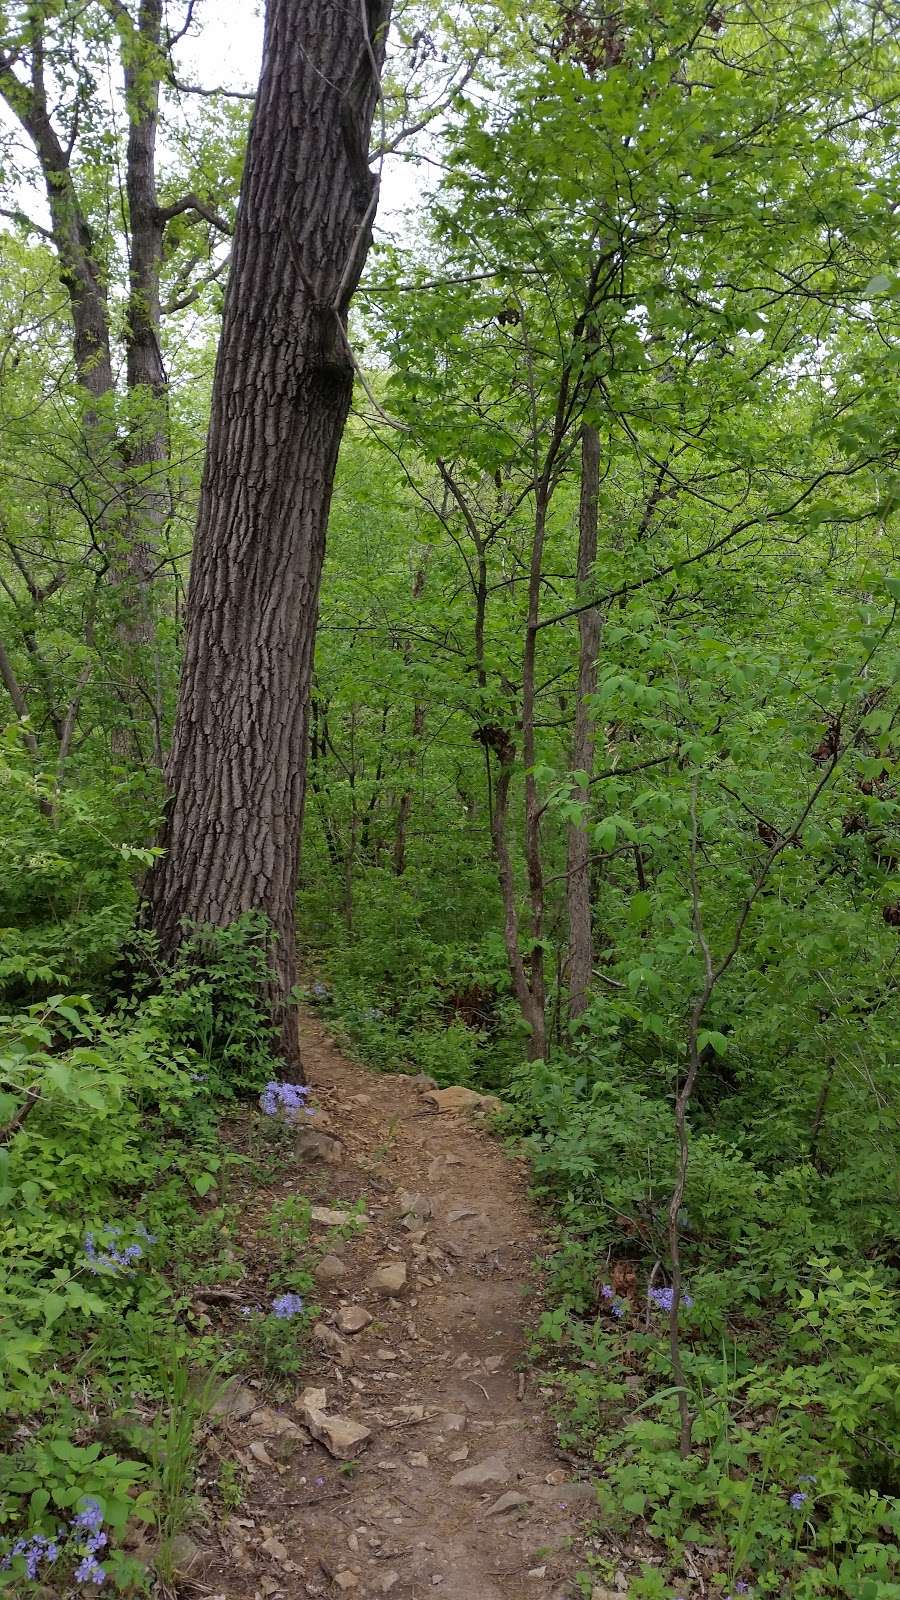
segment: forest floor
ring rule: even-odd
[[[527,1169],[492,1137],[477,1110],[453,1111],[429,1098],[429,1082],[396,1075],[380,1076],[342,1057],[315,1020],[303,1022],[304,1055],[323,1133],[304,1127],[295,1138],[320,1158],[279,1174],[269,1192],[253,1196],[247,1227],[295,1189],[319,1207],[341,1212],[361,1204],[368,1221],[336,1232],[314,1221],[312,1240],[328,1244],[327,1268],[318,1263],[316,1299],[322,1310],[296,1394],[283,1406],[270,1406],[254,1386],[231,1379],[215,1399],[216,1427],[209,1440],[205,1468],[215,1482],[216,1460],[237,1459],[245,1476],[241,1502],[216,1520],[216,1549],[183,1549],[178,1596],[238,1600],[278,1600],[347,1594],[361,1600],[388,1595],[397,1600],[567,1600],[581,1594],[574,1575],[585,1566],[584,1539],[594,1495],[556,1450],[549,1395],[525,1360],[525,1328],[535,1317],[535,1263],[549,1243],[527,1194]],[[331,1436],[345,1460],[311,1437],[311,1431]],[[436,1097],[452,1105],[470,1092],[452,1088]]]

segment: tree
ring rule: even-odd
[[[68,302],[84,470],[77,499],[94,553],[102,559],[115,621],[115,666],[104,664],[114,678],[118,703],[110,740],[118,757],[162,762],[164,709],[158,653],[159,573],[165,562],[165,526],[170,514],[168,380],[162,349],[164,311],[178,311],[200,294],[200,264],[231,230],[221,201],[227,183],[220,152],[216,163],[218,210],[196,192],[212,186],[194,152],[186,193],[176,188],[171,203],[160,203],[157,147],[161,92],[175,93],[174,49],[190,25],[191,7],[181,30],[167,27],[162,0],[103,0],[75,11],[42,0],[10,6],[0,56],[0,98],[27,137],[34,159],[22,166],[12,148],[3,181],[18,199],[23,181],[33,193],[43,189],[49,228],[17,208],[2,211],[21,231],[44,238],[55,253],[58,275]],[[124,389],[117,374],[117,343],[126,356]],[[29,595],[43,586],[37,579],[26,584]],[[209,276],[222,272],[222,253]],[[215,123],[213,110],[200,123]]]
[[[290,996],[295,979],[294,899],[305,784],[307,713],[326,526],[338,452],[352,397],[355,366],[346,333],[348,309],[369,248],[379,189],[367,159],[390,15],[390,0],[366,0],[350,15],[340,0],[269,0],[262,67],[243,180],[216,372],[189,596],[186,647],[173,745],[167,773],[170,795],[162,841],[165,853],[148,882],[146,915],[166,956],[177,948],[186,923],[228,925],[250,910],[263,912],[272,927],[272,1004],[285,1065],[299,1067],[299,1047]]]

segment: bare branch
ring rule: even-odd
[[[170,205],[156,208],[156,220],[164,224],[186,212],[194,212],[224,234],[230,237],[234,231],[232,225],[192,191],[180,200]]]

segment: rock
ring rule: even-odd
[[[275,1465],[270,1457],[263,1441],[259,1440],[252,1440],[249,1445],[249,1450],[252,1458],[264,1466],[271,1469]]]
[[[412,1452],[408,1458],[409,1464],[412,1468],[425,1469],[430,1465],[428,1455],[423,1452]]]
[[[340,1140],[330,1135],[308,1127],[302,1127],[294,1138],[294,1151],[300,1160],[313,1161],[320,1161],[327,1165],[338,1166],[343,1164],[344,1150]]]
[[[256,1410],[259,1397],[237,1377],[232,1377],[225,1380],[214,1392],[208,1408],[210,1416],[224,1420],[244,1420]]]
[[[173,1577],[180,1580],[191,1574],[196,1578],[202,1566],[210,1553],[198,1545],[187,1533],[179,1533],[174,1536],[168,1546],[167,1555]]]
[[[253,1412],[250,1418],[251,1425],[266,1438],[278,1436],[294,1436],[305,1437],[301,1428],[293,1420],[281,1413],[265,1408]]]
[[[404,1225],[412,1232],[418,1228],[433,1215],[433,1206],[430,1198],[422,1194],[401,1189],[397,1195],[399,1215]]]
[[[449,1453],[447,1458],[449,1462],[457,1464],[466,1461],[469,1455],[469,1447],[466,1445],[463,1446]]]
[[[549,1490],[543,1485],[534,1487],[534,1497],[545,1502],[568,1505],[580,1502],[596,1501],[596,1487],[592,1482],[584,1480],[565,1481]]]
[[[520,1491],[510,1490],[498,1498],[485,1512],[485,1516],[489,1517],[499,1515],[527,1506],[528,1500]]]
[[[400,1581],[400,1574],[392,1570],[382,1574],[380,1585],[380,1592],[383,1594],[389,1594],[396,1586]]]
[[[359,1581],[357,1575],[348,1569],[334,1573],[333,1582],[336,1588],[341,1592],[349,1592],[358,1587]]]
[[[266,1441],[267,1454],[276,1462],[290,1461],[299,1451],[311,1445],[310,1435],[296,1423],[283,1414],[264,1408],[253,1413],[250,1418],[250,1425],[259,1432]],[[257,1460],[262,1460],[251,1442],[250,1450]],[[262,1464],[271,1465],[268,1460]]]
[[[527,1579],[543,1579],[546,1575],[547,1569],[546,1565],[530,1569],[526,1574]]]
[[[300,1451],[311,1448],[312,1442],[310,1435],[305,1429],[297,1427],[295,1432],[279,1434],[267,1442],[267,1448],[270,1455],[275,1461],[283,1464],[292,1461]]]
[[[296,1402],[303,1420],[313,1437],[325,1446],[331,1455],[338,1459],[349,1460],[358,1455],[371,1439],[371,1430],[359,1423],[338,1414],[328,1415],[325,1410],[326,1394],[325,1389],[307,1388]]]
[[[443,1425],[447,1432],[460,1432],[465,1429],[467,1421],[466,1414],[445,1413],[444,1418]]]
[[[398,1360],[398,1353],[386,1347],[380,1347],[376,1352],[376,1358],[384,1362],[390,1363]]]
[[[469,1206],[459,1206],[447,1213],[446,1219],[449,1225],[455,1224],[463,1220],[474,1218],[480,1215],[477,1209]]]
[[[361,1106],[369,1106],[372,1102],[371,1096],[364,1093],[360,1093],[351,1097],[351,1104],[355,1104]]]
[[[336,1282],[346,1276],[348,1270],[344,1262],[335,1254],[329,1253],[320,1260],[313,1271],[313,1275],[318,1283],[328,1285]]]
[[[364,1307],[353,1305],[345,1305],[340,1307],[337,1316],[337,1326],[341,1333],[352,1335],[357,1334],[371,1324],[373,1320],[372,1316]]]
[[[317,1323],[313,1329],[313,1337],[316,1342],[331,1355],[340,1365],[349,1367],[353,1365],[353,1356],[349,1345],[339,1332],[323,1323]]]
[[[485,1372],[489,1374],[495,1374],[500,1370],[503,1364],[503,1357],[499,1355],[493,1355],[485,1358],[483,1363]]]
[[[281,1541],[273,1535],[263,1541],[261,1547],[262,1551],[272,1559],[284,1565],[289,1559],[289,1554],[287,1549]]]
[[[495,1096],[483,1095],[461,1085],[454,1085],[447,1088],[429,1092],[424,1097],[427,1102],[437,1108],[438,1112],[451,1114],[466,1111],[497,1112],[500,1108],[500,1102]]]
[[[421,1091],[437,1089],[437,1081],[432,1077],[424,1073],[420,1073],[413,1076],[410,1080],[412,1086]]]
[[[599,1585],[593,1585],[591,1592],[591,1600],[620,1600],[620,1595],[615,1591],[605,1586]]]
[[[310,1213],[311,1221],[315,1224],[328,1227],[342,1227],[352,1223],[365,1224],[369,1218],[364,1214],[332,1209],[323,1206],[313,1205]]]
[[[378,1293],[387,1297],[393,1297],[399,1295],[406,1286],[407,1278],[407,1270],[404,1263],[399,1261],[387,1263],[375,1269],[369,1280],[370,1287]]]
[[[496,1454],[453,1475],[450,1481],[452,1486],[464,1488],[479,1488],[486,1485],[507,1483],[512,1474],[504,1458]]]

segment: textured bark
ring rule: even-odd
[[[244,175],[218,357],[189,596],[186,650],[168,778],[171,795],[162,842],[166,850],[147,884],[148,914],[166,954],[176,950],[185,921],[226,925],[252,909],[266,914],[275,934],[272,1002],[286,1067],[299,1069],[296,1021],[288,997],[295,978],[294,901],[304,786],[307,709],[326,526],[338,450],[352,395],[353,371],[344,322],[370,240],[378,189],[366,161],[391,0],[367,0],[358,8],[339,0],[269,0],[263,62]]]
[[[586,1009],[593,970],[592,912],[590,886],[590,852],[586,820],[570,826],[568,835],[567,904],[569,935],[568,987],[570,1020],[579,1017]],[[571,767],[590,775],[594,762],[595,729],[587,698],[596,692],[598,654],[602,624],[600,608],[592,608],[579,613],[579,667]],[[596,429],[586,424],[582,430],[581,483],[577,576],[579,599],[583,598],[597,554],[600,441]],[[580,785],[573,791],[586,813],[589,797],[587,785]]]
[[[136,32],[124,54],[124,81],[129,117],[129,132],[126,160],[126,186],[130,232],[129,287],[126,340],[127,383],[132,403],[131,429],[123,452],[128,481],[120,588],[128,598],[117,628],[126,668],[125,698],[130,705],[138,704],[136,672],[153,661],[153,684],[147,687],[153,711],[153,731],[156,762],[162,764],[161,709],[153,582],[167,506],[164,466],[168,455],[165,425],[167,380],[160,347],[160,289],[165,221],[156,202],[156,146],[159,104],[163,0],[141,0]],[[131,743],[127,737],[119,753],[127,754]]]

